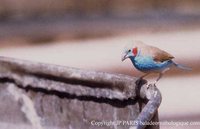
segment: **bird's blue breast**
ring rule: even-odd
[[[152,71],[156,71],[160,70],[159,71],[164,69],[170,66],[173,62],[170,60],[162,62],[158,62],[154,61],[152,57],[148,56],[137,56],[135,57],[130,57],[131,60],[134,66],[139,70],[145,72]]]

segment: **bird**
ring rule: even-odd
[[[122,62],[128,58],[129,58],[136,69],[146,74],[144,74],[144,75],[139,78],[142,79],[148,75],[152,73],[156,73],[159,75],[153,84],[156,85],[157,82],[161,79],[163,75],[166,71],[170,70],[171,67],[175,67],[184,70],[193,70],[189,67],[185,66],[181,64],[179,64],[172,60],[176,58],[167,52],[156,47],[149,45],[146,44],[141,41],[134,41],[134,43],[127,45],[124,50],[122,54],[122,59],[121,57]]]

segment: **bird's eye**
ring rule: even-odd
[[[129,52],[131,52],[130,48],[128,51]]]

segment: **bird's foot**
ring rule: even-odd
[[[157,95],[156,87],[156,83],[151,83],[147,85],[147,98],[150,99],[152,97],[156,97]]]
[[[155,88],[156,86],[156,82],[152,83],[148,83],[147,81],[147,89],[149,89],[151,87]]]
[[[151,88],[150,87],[150,85],[147,81],[147,89]]]
[[[158,81],[156,81],[153,83],[152,84],[155,88]]]

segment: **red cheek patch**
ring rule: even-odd
[[[134,56],[136,56],[138,52],[137,47],[135,48],[133,48],[132,52]]]

